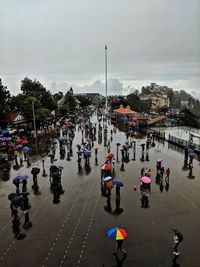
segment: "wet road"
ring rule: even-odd
[[[140,162],[141,152],[140,144],[145,140],[137,139],[136,161],[131,161],[125,165],[125,171],[120,171],[120,163],[116,163],[115,177],[123,180],[124,186],[121,190],[121,206],[123,210],[120,215],[115,213],[115,190],[112,191],[112,213],[105,211],[106,199],[100,195],[100,166],[104,161],[107,151],[106,147],[95,142],[95,147],[99,147],[98,160],[99,165],[95,166],[94,149],[90,163],[91,170],[89,174],[83,168],[83,175],[78,174],[77,157],[77,151],[76,144],[80,143],[82,133],[76,132],[73,148],[74,155],[71,161],[60,160],[58,155],[56,164],[64,166],[62,177],[62,184],[65,192],[61,197],[59,204],[52,204],[53,197],[49,188],[49,177],[43,177],[39,174],[38,179],[41,195],[34,195],[31,188],[32,182],[32,175],[29,180],[30,203],[31,203],[30,215],[33,225],[31,229],[26,232],[25,240],[14,240],[11,228],[9,202],[6,195],[15,191],[12,179],[6,182],[0,182],[0,266],[13,267],[31,266],[29,267],[56,266],[96,267],[133,266],[151,267],[177,266],[200,267],[200,248],[199,244],[200,232],[199,228],[200,222],[200,166],[198,162],[194,161],[194,179],[187,178],[188,171],[183,171],[183,154],[168,148],[168,144],[162,144],[150,149],[150,162]],[[140,207],[140,191],[133,191],[133,185],[139,182],[141,166],[153,168],[153,175],[152,192],[150,198],[150,206],[147,210]],[[124,227],[128,233],[128,237],[124,242],[124,247],[127,251],[128,255],[124,262],[117,265],[116,259],[112,254],[115,248],[115,241],[106,236],[106,231],[116,226]],[[155,163],[158,158],[163,158],[163,166],[170,167],[171,171],[169,190],[161,192],[159,187],[155,182]],[[173,254],[172,256],[173,236],[171,229],[174,225],[184,234],[184,241],[180,245],[181,256],[177,259],[177,264],[172,264]],[[116,142],[125,142],[125,134],[118,131],[113,137],[111,145],[111,153],[116,151]],[[49,158],[45,158],[45,166],[47,173],[50,165]],[[32,165],[42,166],[41,160],[36,160]],[[31,168],[24,166],[24,170],[30,174]],[[14,177],[17,172],[12,169],[10,177]],[[22,223],[24,214],[20,213]],[[111,134],[108,130],[108,140]],[[130,154],[132,159],[132,150]]]

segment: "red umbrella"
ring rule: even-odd
[[[111,165],[109,164],[105,164],[100,168],[103,170],[110,170],[111,169]]]
[[[28,144],[28,140],[27,139],[23,139],[25,140],[22,140],[22,144],[24,145]]]
[[[106,158],[111,159],[115,156],[114,155],[110,153],[109,152],[106,156]]]
[[[17,143],[21,143],[23,141],[18,137],[16,141]]]

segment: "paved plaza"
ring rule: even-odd
[[[104,142],[98,145],[98,140],[94,142],[94,147],[98,147],[98,166],[95,162],[93,147],[90,162],[91,169],[85,169],[82,161],[82,172],[78,172],[77,155],[77,149],[76,145],[81,143],[81,132],[77,130],[73,144],[73,156],[70,161],[59,159],[59,151],[57,143],[56,164],[64,167],[62,178],[62,185],[65,192],[61,196],[59,204],[52,204],[53,196],[50,190],[49,176],[42,178],[42,172],[38,175],[39,195],[34,195],[31,188],[32,182],[31,167],[35,165],[42,169],[42,163],[41,158],[31,158],[32,165],[28,169],[25,164],[19,171],[29,173],[28,188],[30,193],[30,216],[33,227],[26,231],[26,237],[22,240],[14,239],[11,224],[11,214],[9,206],[8,194],[16,191],[11,179],[19,172],[11,169],[9,181],[0,181],[0,267],[60,267],[64,266],[75,267],[112,267],[116,266],[157,267],[181,266],[186,267],[200,267],[200,248],[199,244],[200,232],[200,166],[198,161],[194,161],[193,174],[196,178],[188,179],[188,170],[182,170],[184,156],[181,152],[168,147],[168,143],[160,144],[149,150],[149,161],[141,162],[141,145],[147,139],[134,139],[136,143],[136,160],[125,163],[125,171],[120,170],[121,162],[116,162],[115,171],[115,177],[121,179],[125,185],[121,189],[120,214],[115,212],[115,187],[112,191],[111,201],[112,211],[108,212],[106,208],[106,198],[100,195],[100,166],[104,163],[107,152]],[[149,167],[153,169],[151,194],[149,198],[149,208],[141,208],[140,197],[140,188],[134,191],[133,186],[140,182],[140,172],[142,167]],[[123,262],[118,262],[113,254],[115,247],[115,241],[106,235],[107,230],[117,226],[127,229],[128,236],[123,245],[127,252],[127,256]],[[163,190],[155,183],[156,162],[159,158],[163,159],[163,166],[171,169],[169,188],[165,188],[165,183]],[[172,253],[173,241],[172,227],[176,226],[183,233],[184,239],[179,248],[180,254],[176,262],[173,262],[174,257]],[[116,142],[123,144],[127,139],[123,132],[117,131],[114,135],[111,144],[111,153],[116,154]],[[45,168],[49,175],[50,160],[47,156],[45,160]],[[110,138],[110,130],[113,126],[109,124],[108,139]],[[21,221],[23,222],[23,214],[20,210]],[[130,160],[133,153],[130,149]]]

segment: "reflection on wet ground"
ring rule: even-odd
[[[198,231],[200,222],[199,171],[199,163],[195,160],[192,167],[185,163],[183,154],[170,148],[166,143],[155,141],[155,145],[146,149],[146,138],[133,136],[128,138],[125,133],[109,125],[105,136],[102,123],[102,132],[96,132],[97,140],[93,142],[92,155],[87,163],[84,158],[79,158],[77,145],[81,145],[86,138],[77,130],[71,152],[60,156],[59,143],[55,144],[56,151],[53,161],[54,165],[63,167],[61,176],[50,176],[51,157],[43,156],[38,156],[30,159],[31,166],[24,161],[22,166],[12,165],[10,171],[1,172],[0,195],[2,215],[0,235],[1,239],[0,257],[5,267],[14,266],[15,262],[20,262],[20,267],[26,263],[28,256],[32,259],[33,266],[61,266],[65,264],[73,266],[116,266],[197,266],[200,251],[197,245],[199,241],[197,235],[192,233]],[[27,190],[30,194],[29,199],[31,206],[30,211],[30,218],[26,217],[20,210],[19,215],[21,221],[33,224],[27,232],[18,221],[12,222],[10,216],[8,194],[16,192],[12,180],[19,173],[25,173],[29,175],[27,186]],[[109,151],[115,155],[111,176],[122,180],[124,185],[120,190],[120,197],[113,187],[110,192],[106,192],[105,196],[101,196],[101,173],[100,168],[105,162],[106,155]],[[108,240],[105,234],[106,230],[116,226],[124,226],[128,232],[128,237],[125,243],[128,254],[128,258],[112,257],[113,242]],[[146,209],[141,207],[140,177],[142,168],[152,169],[152,184],[149,196],[150,207]],[[187,241],[182,243],[180,257],[174,257],[170,254],[173,246],[173,236],[168,231],[173,224],[181,228]],[[155,162],[159,159],[163,159],[162,166],[171,168],[170,177],[158,177]],[[33,180],[32,168],[39,168],[40,172]],[[121,148],[127,141],[130,145],[128,152]],[[190,252],[191,263],[187,253],[194,244],[197,249]],[[13,241],[13,234],[17,239],[23,239],[21,244]],[[141,250],[145,250],[145,254],[141,256]],[[192,220],[192,231],[189,226]],[[13,226],[13,233],[11,227],[10,222]],[[93,123],[96,117],[92,117]],[[80,264],[77,259],[81,259]]]

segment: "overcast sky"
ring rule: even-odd
[[[104,44],[108,44],[108,77],[117,78],[123,87],[131,86],[140,89],[142,85],[146,85],[151,82],[156,82],[178,90],[183,89],[200,95],[200,0],[33,0],[0,0],[0,75],[4,85],[7,85],[11,92],[15,94],[20,91],[20,81],[26,76],[37,79],[51,90],[56,85],[68,83],[79,85],[91,84],[97,80],[104,80]],[[108,88],[112,93],[114,88]]]

